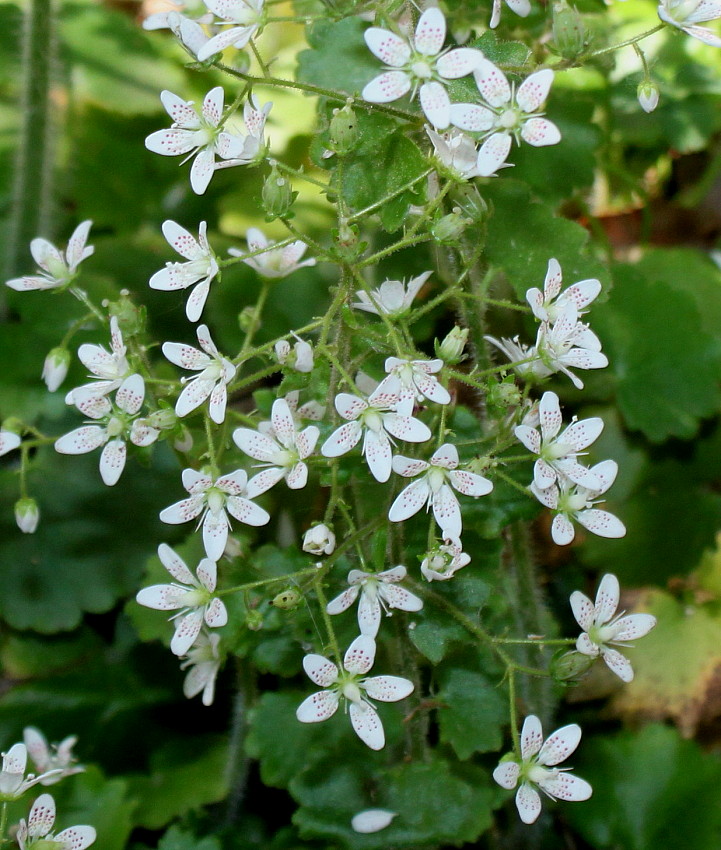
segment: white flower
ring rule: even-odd
[[[527,380],[531,380],[546,377],[550,374],[549,370],[544,366],[534,346],[529,346],[520,342],[518,337],[498,339],[487,334],[484,339],[500,350],[511,362],[511,367],[522,377]]]
[[[360,812],[353,816],[351,822],[351,826],[354,831],[361,834],[370,834],[380,831],[388,826],[397,815],[398,813],[380,809],[369,809]]]
[[[458,48],[441,53],[446,34],[446,20],[440,9],[434,7],[428,9],[420,16],[413,40],[407,40],[386,29],[371,27],[365,31],[364,38],[371,52],[385,63],[387,70],[367,84],[362,91],[362,97],[369,102],[385,103],[397,100],[413,89],[412,98],[420,84],[420,102],[424,113],[433,126],[442,129],[448,128],[450,121],[451,102],[443,84],[471,73],[483,57],[482,51],[471,48]]]
[[[264,123],[271,104],[267,104],[259,111],[254,104],[247,102],[244,108],[244,118],[248,132],[247,137],[224,130],[223,117],[224,91],[219,85],[207,93],[200,110],[190,101],[186,102],[176,95],[166,90],[161,92],[161,101],[174,123],[170,129],[157,131],[146,138],[145,145],[148,150],[166,156],[187,154],[194,159],[190,175],[191,187],[196,194],[204,194],[215,170],[250,163],[260,156],[264,147]],[[222,162],[215,162],[216,154]]]
[[[424,442],[432,437],[430,429],[420,420],[398,412],[399,398],[397,394],[387,393],[380,384],[367,399],[347,393],[339,393],[335,398],[335,407],[339,414],[348,421],[335,430],[327,439],[321,448],[321,453],[326,457],[338,457],[353,449],[363,437],[362,453],[374,478],[381,483],[390,479],[392,459],[391,436],[409,442]]]
[[[89,219],[77,226],[70,239],[64,254],[48,241],[42,238],[34,238],[29,245],[33,258],[42,271],[33,276],[26,276],[6,281],[6,285],[17,291],[42,290],[56,289],[70,283],[76,275],[78,265],[94,253],[94,246],[85,246],[92,223]]]
[[[590,489],[599,489],[601,482],[596,475],[576,460],[577,456],[597,439],[604,427],[603,419],[595,417],[579,421],[573,420],[559,436],[559,431],[562,424],[562,418],[558,396],[554,393],[549,391],[544,393],[538,406],[538,412],[540,431],[528,424],[521,424],[514,429],[515,435],[526,448],[538,456],[534,466],[534,482],[537,488],[544,489],[555,483],[558,478],[566,477],[574,483]]]
[[[16,839],[21,850],[38,845],[44,848],[51,847],[55,850],[84,850],[96,841],[96,831],[94,827],[87,825],[79,825],[67,828],[55,835],[51,831],[55,823],[56,809],[53,797],[46,793],[37,798],[31,808],[27,822],[22,818],[17,829]]]
[[[35,499],[30,497],[22,497],[15,502],[14,513],[17,526],[24,533],[31,534],[35,532],[39,523],[40,515],[39,508]]]
[[[355,293],[360,301],[351,305],[355,308],[378,315],[383,314],[391,318],[399,317],[408,313],[414,299],[432,272],[427,271],[405,283],[397,280],[385,280],[378,289],[370,290],[360,290]]]
[[[436,547],[427,553],[421,564],[421,573],[427,581],[447,580],[453,577],[458,570],[464,567],[470,562],[471,558],[468,554],[462,551],[462,545],[459,538],[447,538],[442,545]]]
[[[297,335],[293,334],[297,340],[292,349],[288,340],[280,340],[274,345],[274,350],[279,363],[302,373],[310,373],[314,365],[314,356],[311,344],[299,338]]]
[[[198,325],[197,336],[202,351],[186,344],[166,342],[162,347],[163,354],[169,361],[182,368],[199,372],[199,374],[182,380],[187,382],[176,403],[175,412],[178,417],[186,416],[198,407],[209,397],[209,416],[217,425],[224,422],[227,402],[227,385],[235,376],[236,368],[230,361],[219,353],[213,342],[207,325]]]
[[[560,479],[558,483],[544,489],[539,489],[533,482],[529,489],[542,504],[557,512],[552,523],[551,531],[554,542],[559,545],[567,545],[573,541],[575,534],[572,518],[595,535],[608,538],[619,538],[625,536],[626,530],[622,522],[612,514],[594,507],[598,500],[598,496],[606,492],[611,486],[616,478],[618,467],[614,460],[606,460],[591,467],[591,472],[597,476],[601,483],[600,487],[592,489],[573,484],[569,479]]]
[[[568,301],[553,325],[543,321],[539,328],[535,346],[535,350],[542,364],[535,369],[537,374],[544,372],[548,375],[559,371],[568,376],[577,389],[582,389],[585,384],[568,368],[592,369],[603,368],[609,364],[605,355],[601,353],[601,343],[588,326],[578,321],[578,310],[574,301]]]
[[[157,610],[180,612],[171,618],[175,620],[175,631],[170,647],[174,655],[184,656],[198,638],[203,622],[210,628],[218,628],[226,625],[228,619],[225,604],[214,595],[217,577],[217,564],[208,558],[201,560],[196,570],[197,579],[182,559],[167,544],[160,544],[158,554],[163,565],[179,584],[154,585],[140,590],[136,596],[136,601],[141,605]]]
[[[8,430],[0,430],[0,457],[17,448],[21,445],[22,439],[20,435]]]
[[[303,540],[302,547],[303,551],[319,556],[324,554],[329,555],[334,551],[336,544],[336,537],[333,531],[325,524],[320,523],[314,525],[306,531]]]
[[[142,376],[134,374],[124,380],[116,394],[114,406],[106,396],[85,396],[75,401],[76,407],[92,420],[102,420],[102,424],[88,424],[56,439],[55,448],[59,453],[73,455],[84,454],[104,445],[99,464],[102,481],[109,486],[116,484],[122,474],[126,461],[127,450],[126,443],[128,439],[136,446],[148,446],[158,438],[159,431],[151,426],[146,420],[136,417],[144,401],[145,388]]]
[[[220,664],[220,657],[218,649],[220,638],[218,634],[207,635],[205,632],[201,632],[193,647],[188,651],[186,660],[181,664],[181,671],[190,668],[185,678],[183,686],[183,692],[186,698],[192,698],[202,692],[202,703],[206,706],[211,705],[214,699],[215,683]]]
[[[233,440],[244,453],[257,460],[267,468],[253,477],[248,483],[248,495],[252,498],[268,490],[285,477],[289,489],[300,489],[306,486],[308,475],[308,469],[305,460],[313,453],[320,432],[317,426],[311,425],[299,432],[286,399],[276,399],[273,404],[271,415],[271,428],[264,433],[246,428],[238,428],[233,433]]]
[[[161,521],[171,524],[182,524],[200,516],[203,528],[203,541],[207,557],[217,562],[222,555],[228,538],[229,522],[226,510],[235,518],[245,524],[258,527],[269,523],[270,515],[246,496],[247,472],[239,469],[213,480],[209,474],[188,468],[182,471],[182,483],[190,496],[164,509],[160,514]]]
[[[257,228],[249,228],[246,235],[249,252],[259,252],[254,256],[246,257],[245,253],[239,249],[231,248],[227,252],[233,256],[242,258],[245,263],[254,269],[262,276],[266,278],[282,278],[303,267],[315,266],[316,258],[310,258],[300,261],[308,246],[301,239],[280,247],[274,247],[276,243],[271,241]]]
[[[207,14],[198,19],[191,19],[177,12],[166,13],[167,25],[182,44],[194,58],[208,41],[209,37],[206,32],[200,24],[212,22],[212,14]],[[142,23],[147,30],[145,25],[148,19]]]
[[[218,272],[218,265],[214,254],[207,240],[207,226],[205,221],[200,222],[198,241],[188,231],[172,220],[166,220],[162,225],[163,234],[168,242],[188,262],[180,263],[167,262],[165,268],[153,274],[148,284],[151,288],[164,291],[172,291],[195,286],[186,304],[186,314],[189,320],[195,322],[200,318],[208,296],[211,282]]]
[[[580,653],[593,657],[601,656],[609,668],[624,682],[631,682],[634,676],[633,668],[627,658],[612,646],[628,647],[627,641],[645,636],[656,624],[656,618],[649,614],[640,613],[623,616],[623,612],[616,616],[620,595],[619,581],[614,574],[605,574],[600,582],[594,605],[589,598],[579,591],[575,591],[571,594],[570,601],[573,613],[579,625],[584,631],[577,640],[576,647]]]
[[[525,721],[520,735],[521,762],[510,759],[501,761],[492,774],[494,779],[501,787],[511,790],[520,784],[515,800],[521,820],[527,824],[535,823],[541,811],[541,797],[536,789],[540,788],[549,798],[571,801],[584,801],[592,795],[592,788],[588,782],[569,773],[570,768],[556,768],[557,764],[564,760],[576,750],[581,738],[581,728],[576,724],[570,724],[557,730],[544,742],[540,720],[534,715],[529,715]]]
[[[503,137],[497,134],[488,138],[479,149],[473,139],[456,128],[452,128],[441,136],[426,125],[426,130],[433,145],[436,157],[461,180],[467,180],[477,176],[488,177],[493,176],[501,168],[511,166],[504,161],[508,153]]]
[[[124,380],[130,376],[131,370],[126,355],[126,349],[116,316],[111,316],[110,323],[111,353],[100,345],[86,343],[81,345],[78,350],[78,356],[82,363],[96,378],[92,383],[86,384],[69,391],[64,399],[67,404],[76,404],[86,402],[90,399],[106,395],[121,386]]]
[[[71,358],[70,352],[66,349],[62,347],[54,347],[48,354],[45,359],[41,376],[50,392],[57,390],[66,377]]]
[[[502,70],[484,57],[473,72],[478,88],[487,105],[467,103],[452,104],[450,108],[451,122],[460,129],[484,134],[487,138],[479,154],[483,153],[487,168],[503,164],[509,153],[513,138],[519,145],[521,139],[534,146],[556,145],[562,137],[555,124],[542,117],[541,109],[548,95],[554,76],[553,70],[546,68],[531,74],[515,92]]]
[[[27,763],[27,749],[25,743],[15,743],[8,752],[2,754],[2,769],[0,773],[0,802],[7,802],[21,797],[30,787],[47,779],[62,773],[60,768],[52,769],[36,776],[29,774],[26,779],[25,774]]]
[[[576,306],[578,316],[582,315],[589,304],[597,297],[601,290],[601,283],[596,279],[586,279],[578,282],[569,287],[559,295],[562,283],[562,272],[559,262],[553,258],[549,260],[543,293],[538,288],[530,288],[526,293],[526,299],[535,315],[539,320],[547,322],[555,322],[569,302],[573,302]]]
[[[646,113],[650,113],[656,109],[659,103],[660,93],[658,86],[651,79],[646,78],[637,86],[637,98],[641,107]]]
[[[697,25],[701,23],[721,18],[721,3],[717,0],[661,0],[658,6],[658,16],[665,22],[682,30],[693,37],[711,46],[721,47],[721,39],[707,27]]]
[[[380,625],[382,608],[390,617],[390,607],[409,612],[422,610],[423,603],[420,598],[398,585],[407,575],[406,567],[400,565],[391,569],[376,573],[369,573],[355,569],[350,571],[347,579],[350,587],[334,599],[328,603],[326,610],[331,615],[342,613],[354,603],[360,592],[360,599],[357,616],[361,634],[376,638]]]
[[[398,412],[408,416],[412,413],[415,401],[420,401],[424,398],[442,405],[448,404],[451,398],[447,389],[443,387],[435,376],[443,367],[444,363],[441,359],[411,361],[389,356],[385,362],[385,371],[390,374],[378,385],[377,391],[389,395],[398,395],[399,401],[397,408]]]
[[[302,666],[310,679],[325,690],[314,693],[301,703],[296,712],[297,720],[307,723],[321,722],[331,717],[337,710],[341,696],[349,703],[350,720],[354,730],[360,739],[373,750],[381,750],[385,743],[384,731],[380,718],[371,701],[394,702],[407,697],[414,689],[413,683],[405,678],[393,676],[364,677],[374,663],[376,648],[375,641],[367,635],[360,635],[351,644],[345,654],[341,671],[333,662],[320,655],[314,654],[305,655]]]
[[[64,777],[73,775],[85,771],[84,767],[76,764],[72,753],[72,749],[77,741],[77,736],[68,736],[56,745],[49,746],[45,737],[37,728],[29,726],[23,730],[23,739],[29,755],[38,771],[43,774],[51,771],[52,775],[40,780],[40,784],[47,786],[57,783]]]
[[[204,0],[205,4],[222,21],[216,21],[215,24],[232,24],[231,28],[223,31],[216,35],[207,42],[197,54],[198,60],[203,61],[220,52],[231,45],[240,49],[246,46],[249,41],[258,30],[262,21],[264,0]]]
[[[457,469],[459,462],[457,449],[451,444],[445,443],[434,453],[429,462],[400,456],[393,457],[393,470],[404,477],[422,476],[406,487],[397,497],[389,511],[389,519],[393,522],[403,521],[414,515],[423,507],[432,507],[434,517],[445,537],[456,539],[461,537],[462,525],[460,506],[452,488],[463,494],[476,498],[490,493],[494,485],[485,478],[473,472]]]
[[[531,8],[529,0],[504,0],[511,10],[521,17],[526,17],[530,12]],[[501,11],[501,0],[493,0],[492,16],[489,25],[492,29],[497,27],[500,21]]]

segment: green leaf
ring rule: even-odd
[[[589,801],[564,807],[564,814],[587,842],[599,850],[622,848],[626,850],[646,850],[668,846],[671,836],[682,837],[683,845],[694,850],[716,850],[721,824],[721,764],[717,758],[704,754],[694,742],[682,740],[674,729],[653,725],[638,733],[624,732],[614,736],[606,735],[583,741],[574,757],[576,772],[592,783],[594,792]]]
[[[486,752],[500,749],[503,742],[503,730],[507,722],[507,704],[497,686],[481,671],[464,669],[456,666],[443,668],[438,677],[440,689],[434,698],[443,704],[438,711],[441,740],[451,745],[460,759],[467,759],[475,752]]]
[[[158,850],[221,850],[220,841],[214,836],[207,836],[199,840],[194,833],[182,829],[176,825],[172,825],[167,831],[157,844]]]
[[[362,32],[368,27],[359,17],[348,17],[338,22],[319,21],[307,30],[307,38],[311,49],[303,51],[298,55],[298,65],[296,79],[300,82],[316,85],[327,89],[343,91],[352,94],[360,91],[369,81],[382,72],[382,67],[366,46]]]

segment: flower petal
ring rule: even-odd
[[[171,652],[177,656],[184,656],[190,648],[195,642],[200,632],[203,620],[203,613],[201,609],[196,609],[175,620],[175,631],[170,646]]]
[[[381,619],[381,607],[378,598],[367,593],[362,593],[359,604],[357,617],[359,628],[361,635],[367,636],[373,638],[377,636],[379,630]]]
[[[191,572],[185,563],[175,551],[165,543],[161,543],[158,548],[158,555],[162,564],[172,577],[177,581],[181,583],[190,585],[194,584],[194,578]]]
[[[354,448],[360,440],[363,430],[360,422],[356,421],[348,422],[336,429],[328,438],[321,447],[321,454],[326,457],[338,457],[346,453]]]
[[[511,149],[512,141],[511,136],[507,133],[493,133],[482,145],[478,153],[476,166],[479,176],[488,177],[493,176],[499,168],[503,166]]]
[[[378,103],[385,103],[397,100],[405,95],[411,88],[411,81],[407,73],[403,71],[388,71],[376,77],[365,86],[362,92],[363,99],[369,102]]]
[[[244,453],[257,460],[267,463],[273,463],[275,457],[279,451],[277,443],[269,437],[254,430],[246,428],[237,428],[233,433],[233,439],[236,444]]]
[[[624,641],[633,640],[644,636],[654,628],[657,622],[655,617],[649,614],[643,613],[638,613],[623,617],[617,621],[615,625],[617,630],[612,641]]]
[[[204,194],[209,184],[215,169],[215,153],[211,147],[203,147],[195,157],[190,172],[190,181],[192,190],[199,195]]]
[[[402,587],[396,585],[384,584],[378,591],[384,599],[389,607],[409,612],[420,611],[423,607],[423,601],[414,594]]]
[[[355,674],[365,674],[372,668],[375,657],[376,649],[376,644],[372,637],[365,635],[359,635],[349,646],[344,656],[343,665],[348,672]]]
[[[389,440],[384,431],[376,432],[366,428],[364,438],[362,451],[371,473],[376,480],[383,483],[389,480],[392,469],[392,452]]]
[[[537,112],[546,100],[548,96],[554,77],[554,71],[549,68],[545,68],[530,75],[521,85],[517,91],[516,97],[516,101],[519,107],[526,113],[532,113]]]
[[[634,677],[634,672],[631,663],[626,657],[616,650],[612,648],[604,646],[599,650],[608,668],[617,675],[623,682],[628,683],[632,681]]]
[[[168,524],[181,524],[189,521],[199,515],[203,509],[205,501],[203,494],[197,494],[180,501],[162,510],[159,516],[160,520]]]
[[[493,483],[481,475],[465,470],[451,470],[449,473],[449,479],[452,486],[459,492],[465,495],[476,498],[489,494],[493,489]]]
[[[534,823],[540,814],[542,807],[540,795],[532,786],[524,782],[519,788],[516,794],[515,801],[518,812],[523,823],[530,824]]]
[[[592,794],[592,787],[588,782],[574,775],[567,772],[561,772],[553,778],[545,779],[539,782],[540,787],[553,798],[569,801],[583,801],[589,799]]]
[[[518,782],[518,778],[520,773],[520,767],[518,763],[513,761],[506,761],[500,763],[494,770],[492,775],[494,780],[502,787],[508,790],[515,788]]]
[[[623,523],[614,515],[606,511],[597,509],[589,509],[577,513],[575,517],[580,524],[593,533],[601,537],[614,539],[623,537],[626,533],[626,529]]]
[[[356,599],[360,590],[359,585],[355,585],[348,588],[328,603],[325,610],[330,614],[335,615],[344,612],[351,606]]]
[[[436,7],[430,7],[422,14],[417,25],[414,36],[414,43],[416,51],[426,56],[434,56],[440,52],[446,37],[446,22],[442,11]]]
[[[450,123],[450,100],[448,94],[443,86],[438,81],[432,81],[423,84],[420,88],[419,97],[421,106],[424,113],[429,122],[436,128],[442,130],[447,128]]]
[[[126,461],[126,454],[127,450],[125,441],[121,439],[114,439],[106,444],[100,458],[99,467],[102,480],[108,486],[112,486],[116,484],[122,474]]]
[[[450,119],[452,124],[460,129],[473,132],[484,132],[490,129],[494,123],[495,117],[493,112],[480,104],[462,103],[453,103],[450,109]]]
[[[203,257],[203,252],[198,242],[192,234],[173,220],[165,220],[162,225],[162,231],[165,238],[173,249],[187,260],[192,261]]]
[[[53,826],[55,821],[56,811],[54,799],[51,795],[46,793],[39,796],[33,804],[29,814],[27,826],[28,830],[28,834],[31,838],[44,837],[49,833]]]
[[[324,690],[317,692],[306,698],[296,710],[296,717],[300,722],[309,723],[321,722],[330,718],[336,711],[338,707],[339,697],[336,692]]]
[[[587,632],[594,622],[594,605],[586,595],[579,591],[574,591],[570,597],[570,603],[573,614],[578,624],[584,632]]]
[[[57,843],[66,850],[84,850],[96,841],[96,829],[89,825],[77,825],[66,829],[54,836],[53,841]]]
[[[603,576],[599,585],[595,601],[595,624],[602,625],[610,621],[613,617],[618,607],[620,599],[620,586],[617,577],[613,574],[608,573]]]
[[[534,715],[528,715],[524,721],[520,736],[521,755],[523,760],[526,761],[537,753],[541,748],[543,741],[543,736],[541,723],[538,717]]]
[[[553,145],[561,142],[561,134],[557,127],[553,122],[541,117],[534,117],[524,122],[521,131],[521,137],[529,144],[537,147]]]
[[[432,501],[433,514],[436,521],[443,533],[444,537],[460,537],[462,530],[462,520],[459,502],[449,485],[443,484],[433,496]]]
[[[202,534],[205,551],[208,558],[217,562],[221,557],[225,549],[227,542],[229,524],[227,516],[224,510],[216,514],[208,510],[203,521]]]
[[[383,748],[385,744],[384,730],[380,719],[376,711],[370,704],[363,702],[359,705],[352,703],[349,709],[351,724],[358,737],[371,749],[377,751]]]
[[[400,522],[409,518],[414,515],[426,505],[431,494],[430,486],[425,477],[412,482],[402,490],[393,503],[389,511],[388,517],[391,522]]]
[[[269,490],[285,477],[285,469],[280,467],[270,467],[252,477],[248,482],[246,492],[248,498],[253,499]]]
[[[480,92],[487,103],[494,107],[499,107],[509,102],[511,98],[511,87],[504,73],[490,61],[485,58],[481,59],[473,72],[474,78]]]
[[[318,654],[311,653],[303,657],[303,668],[313,683],[323,688],[327,688],[337,680],[339,671],[336,665],[325,657]]]
[[[455,79],[463,77],[471,73],[476,68],[479,63],[480,59],[484,58],[482,51],[472,48],[463,47],[451,50],[438,58],[436,65],[437,72],[442,78],[449,79]]]
[[[83,426],[57,439],[55,443],[55,449],[60,453],[74,455],[86,453],[91,451],[106,443],[108,436],[105,428],[95,425]]]
[[[357,419],[363,411],[368,409],[369,405],[368,402],[358,396],[347,393],[338,393],[334,400],[334,405],[339,414],[345,419],[351,421]]]
[[[551,528],[551,535],[554,542],[558,545],[567,545],[571,543],[575,536],[575,530],[572,523],[565,514],[557,514],[553,520]]]
[[[141,375],[136,373],[127,377],[122,383],[117,392],[114,400],[119,408],[130,415],[135,415],[141,408],[144,398],[145,390],[144,381]]]
[[[364,33],[364,38],[369,49],[374,55],[387,65],[394,67],[401,67],[407,63],[410,58],[412,51],[410,46],[403,38],[388,30],[371,26]]]
[[[362,686],[370,698],[383,702],[395,702],[405,698],[413,692],[414,686],[410,680],[400,677],[387,675],[368,678],[363,681]]]
[[[186,315],[189,321],[194,322],[198,321],[204,308],[209,293],[210,285],[210,278],[206,278],[195,286],[187,300],[186,305]]]
[[[417,443],[426,441],[431,439],[432,433],[426,424],[419,420],[408,416],[402,416],[396,413],[383,414],[383,423],[385,430],[395,437],[404,441]]]
[[[248,525],[256,527],[265,525],[270,521],[270,516],[266,510],[248,499],[237,496],[229,496],[226,506],[229,513],[241,522]]]
[[[550,735],[543,744],[537,758],[538,763],[547,766],[554,766],[563,761],[577,749],[582,733],[579,724],[570,724],[560,728]]]

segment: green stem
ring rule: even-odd
[[[640,41],[660,31],[665,28],[668,24],[662,23],[642,33],[617,44],[583,54],[575,59],[573,63],[570,67],[581,65],[588,59],[607,54],[624,47],[634,45]]]
[[[323,588],[323,577],[317,574],[313,582],[315,591],[320,607],[323,620],[333,654],[339,669],[343,669],[340,650],[338,642],[330,616],[327,610],[327,600]]]
[[[411,188],[435,170],[429,167],[427,170],[407,182],[390,193],[380,200],[354,213],[346,218],[346,223],[351,223],[378,209],[386,203]]]

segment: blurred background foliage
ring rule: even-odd
[[[506,744],[504,703],[497,688],[500,671],[466,643],[464,634],[428,606],[411,635],[417,650],[434,665],[425,711],[438,739],[431,758],[394,764],[361,746],[342,721],[309,728],[295,722],[295,707],[308,691],[297,671],[314,623],[307,607],[279,613],[257,598],[266,616],[260,632],[245,630],[241,603],[228,640],[239,660],[225,668],[214,706],[184,700],[166,622],[128,599],[162,572],[154,552],[164,539],[193,558],[198,544],[158,521],[158,510],[180,497],[177,464],[163,446],[129,463],[121,485],[109,490],[99,481],[96,456],[67,458],[46,447],[34,457],[28,485],[43,511],[37,534],[21,536],[13,522],[18,460],[15,452],[0,459],[0,660],[0,741],[5,750],[32,723],[53,740],[79,733],[78,756],[92,767],[56,790],[63,823],[93,823],[103,850],[185,850],[476,846],[651,849],[670,845],[672,834],[689,850],[717,850],[721,837],[721,396],[721,276],[715,251],[721,244],[721,52],[666,30],[643,43],[662,97],[655,113],[642,114],[635,97],[641,69],[631,49],[557,76],[547,114],[563,130],[562,146],[514,151],[515,166],[481,189],[494,212],[488,223],[488,258],[498,273],[498,291],[520,295],[542,281],[549,255],[560,259],[566,282],[598,275],[607,286],[592,318],[611,366],[589,377],[583,397],[563,381],[553,385],[569,409],[603,417],[607,426],[590,460],[613,457],[621,467],[610,505],[629,529],[621,542],[590,538],[566,551],[550,545],[545,515],[502,487],[488,504],[468,507],[471,566],[447,590],[461,606],[506,629],[514,626],[502,594],[499,530],[510,520],[534,518],[536,555],[559,631],[574,634],[567,596],[609,570],[629,589],[621,607],[653,611],[660,624],[631,655],[637,679],[625,688],[599,667],[566,695],[565,712],[584,727],[584,741],[572,763],[595,787],[590,803],[547,808],[536,826],[521,829],[489,780],[496,752]],[[96,300],[117,298],[124,288],[147,309],[150,338],[193,342],[181,299],[148,289],[147,280],[170,256],[159,225],[170,217],[192,231],[203,218],[217,254],[241,243],[248,225],[264,225],[257,210],[264,169],[220,170],[203,198],[191,194],[186,169],[144,150],[143,138],[168,122],[157,95],[163,87],[197,102],[213,84],[233,88],[216,70],[199,74],[167,33],[145,33],[138,24],[145,10],[135,3],[58,0],[56,53],[52,73],[46,237],[63,242],[78,221],[91,217],[96,254],[83,268],[83,285]],[[41,362],[82,308],[55,295],[4,290],[0,294],[0,417],[17,416],[48,433],[62,434],[78,424],[59,393],[49,394],[40,380]],[[259,43],[275,74],[353,92],[375,74],[376,64],[362,46],[363,23],[333,13],[340,4],[301,2],[302,13],[325,15],[304,37],[301,26],[270,26]],[[9,276],[32,268],[27,248],[15,255],[13,186],[20,122],[22,4],[0,4],[0,237]],[[367,205],[426,165],[388,118],[370,119],[344,189],[353,204]],[[292,92],[262,90],[261,99],[275,102],[267,128],[274,156],[322,175],[324,104]],[[309,563],[291,542],[319,510],[289,495],[277,520],[261,534],[241,536],[242,564],[226,568],[224,582],[293,571]],[[272,289],[259,340],[274,338],[324,312],[333,268],[305,269]],[[450,0],[443,4],[460,31],[473,24],[488,55],[521,56],[547,29],[539,4],[525,21],[506,10],[497,35],[484,34],[490,4]],[[242,338],[237,315],[257,297],[258,279],[246,266],[234,266],[210,301],[206,317],[221,350],[237,350]],[[655,4],[644,0],[612,4],[583,0],[578,4],[600,45],[655,25]],[[324,242],[335,219],[318,189],[299,182],[295,224]],[[348,828],[351,815],[370,804],[402,813],[389,829],[377,835],[357,836]],[[415,248],[386,260],[376,279],[410,276],[430,267],[428,254]],[[408,193],[380,216],[384,230],[394,231],[418,196]],[[439,309],[415,326],[425,346],[448,325]],[[389,705],[389,750],[400,747],[407,730]],[[528,334],[531,325],[503,315],[497,332]],[[103,332],[83,328],[72,342],[105,341]],[[65,386],[84,380],[76,361]],[[463,433],[462,409],[453,428]]]

